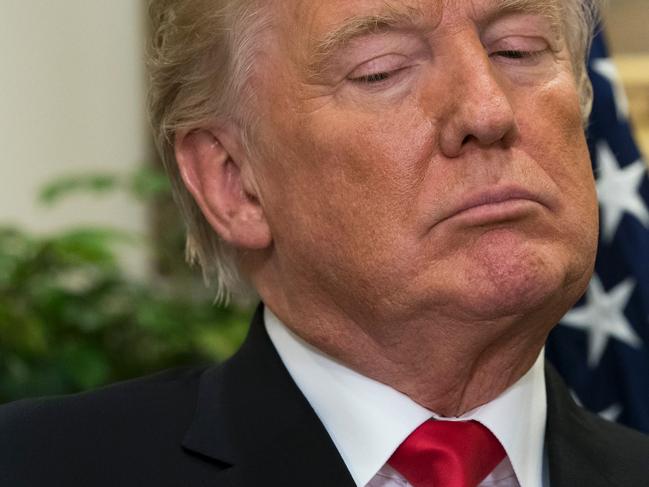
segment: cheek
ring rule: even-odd
[[[358,225],[363,225],[364,216],[375,222],[389,219],[402,220],[407,213],[430,159],[432,135],[430,123],[423,119],[395,112],[391,117],[382,119],[359,112],[321,113],[295,122],[292,126],[282,131],[293,146],[293,150],[285,160],[285,167],[281,178],[283,186],[293,188],[292,194],[286,196],[292,199],[291,205],[327,211],[338,218],[352,217]],[[279,140],[280,145],[287,143]]]
[[[559,190],[559,217],[557,221],[558,230],[575,246],[577,256],[585,261],[594,257],[596,247],[598,228],[598,207],[595,185],[590,158],[582,126],[579,100],[573,85],[564,84],[565,88],[542,90],[530,105],[528,123],[532,124],[523,132],[531,137],[528,145],[533,158],[538,161],[543,171]]]
[[[424,179],[422,175],[430,162],[431,143],[430,124],[421,119],[401,117],[399,113],[389,119],[380,120],[357,113],[348,113],[341,117],[326,116],[320,112],[317,117],[294,121],[287,127],[285,123],[273,138],[280,149],[270,162],[274,169],[266,173],[273,200],[267,206],[273,210],[280,209],[270,219],[277,250],[284,260],[303,266],[304,262],[327,273],[334,269],[337,274],[357,281],[383,274],[390,274],[394,268],[404,268],[399,259],[415,260],[405,255],[411,247],[414,212],[413,203]],[[290,147],[292,151],[282,151],[280,147]],[[367,282],[368,287],[377,283]]]
[[[567,77],[565,79],[559,79],[527,99],[526,115],[520,119],[521,132],[527,138],[524,143],[535,160],[541,164],[542,168],[566,196],[573,195],[573,203],[583,202],[592,206],[596,199],[591,164],[583,128],[578,96],[572,80]]]

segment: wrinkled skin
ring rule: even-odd
[[[271,6],[273,19],[251,85],[257,95],[259,156],[240,163],[245,188],[251,188],[269,237],[248,254],[245,266],[266,304],[293,330],[316,346],[363,373],[398,388],[429,408],[454,415],[487,401],[521,376],[534,362],[552,326],[583,292],[592,270],[597,236],[597,209],[593,179],[582,126],[578,92],[567,48],[547,17],[529,10],[505,11],[488,0],[396,0],[389,3],[393,10],[407,10],[415,19],[388,25],[348,40],[324,57],[317,55],[320,41],[352,17],[384,13],[386,2],[380,0],[284,1]]]

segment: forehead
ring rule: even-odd
[[[454,16],[479,23],[486,22],[492,18],[511,13],[532,13],[546,16],[555,26],[560,23],[561,11],[560,0],[318,0],[283,0],[279,9],[282,13],[283,26],[289,30],[308,31],[310,37],[325,37],[338,29],[341,25],[348,30],[353,30],[355,24],[359,29],[365,23],[374,23],[380,27],[382,23],[408,23],[434,26],[440,23],[445,16]]]
[[[557,39],[563,37],[561,0],[317,0],[281,0],[267,4],[271,9],[278,50],[283,58],[292,59],[294,66],[305,66],[308,77],[319,72],[319,66],[352,40],[363,35],[392,29],[413,30],[425,33],[435,32],[442,24],[456,29],[471,23],[479,28],[488,26],[490,22],[511,14],[535,14],[545,18]]]

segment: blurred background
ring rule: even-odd
[[[200,273],[185,266],[183,230],[153,148],[145,112],[146,82],[144,55],[148,28],[145,1],[127,0],[94,1],[0,0],[0,59],[4,60],[0,83],[0,138],[3,154],[0,164],[0,403],[21,397],[75,392],[174,366],[222,359],[230,355],[244,337],[250,311],[249,306],[213,306],[214,291],[205,288]]]
[[[145,111],[146,81],[144,54],[148,28],[145,1],[127,0],[96,1],[0,0],[0,59],[4,60],[0,83],[0,138],[3,154],[0,164],[0,403],[21,397],[78,391],[168,367],[228,357],[243,338],[250,311],[249,305],[213,306],[213,291],[204,287],[199,273],[183,264],[183,230],[169,196],[169,189],[159,167],[148,129]],[[646,0],[612,0],[606,14],[606,34],[629,99],[637,140],[645,154],[649,154],[649,13]]]

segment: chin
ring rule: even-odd
[[[543,245],[528,242],[524,245],[503,245],[501,241],[497,247],[484,246],[473,263],[464,271],[465,288],[469,290],[468,307],[479,318],[487,320],[501,318],[505,316],[522,316],[541,311],[547,314],[549,320],[558,320],[579,298],[586,287],[592,271],[592,260],[563,252],[560,245]]]
[[[530,279],[514,279],[510,278],[495,280],[489,283],[481,283],[481,287],[475,286],[465,302],[466,308],[476,320],[484,321],[495,320],[506,317],[524,316],[537,310],[552,309],[552,315],[555,310],[558,317],[562,316],[570,305],[563,297],[563,288],[553,279],[544,279],[535,276]],[[558,304],[563,301],[567,302],[558,308]]]

